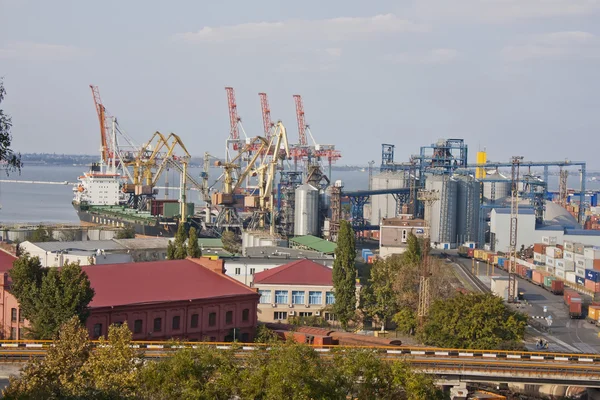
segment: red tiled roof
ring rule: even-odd
[[[329,286],[333,285],[332,276],[332,270],[325,266],[309,260],[303,259],[286,264],[279,267],[256,273],[254,280],[255,285],[262,284],[310,285]]]
[[[0,272],[8,272],[11,268],[12,270],[13,262],[18,258],[10,254],[5,251],[0,249]]]
[[[133,304],[166,302],[254,294],[258,295],[255,291],[238,282],[232,280],[203,266],[198,262],[187,260],[170,260],[163,261],[86,266],[82,268],[88,275],[91,285],[95,291],[95,296],[90,304],[91,308]]]

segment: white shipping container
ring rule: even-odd
[[[600,259],[600,249],[596,248],[598,247],[595,247],[591,248],[585,248],[584,251],[584,258],[593,260],[598,259]]]
[[[508,288],[508,277],[492,277],[491,280],[491,289],[492,293],[496,295],[504,298],[506,292]],[[515,283],[515,287],[517,294],[518,292],[518,281],[516,281]]]
[[[574,253],[571,251],[564,251],[563,254],[563,258],[569,260],[574,261]]]
[[[555,268],[550,266],[547,266],[546,268],[546,272],[550,273],[550,274],[554,275],[555,271]]]
[[[547,256],[546,259],[546,265],[554,267],[555,265],[555,259],[553,257]]]
[[[557,241],[557,238],[552,236],[543,236],[542,239],[542,243],[550,245],[556,245]]]
[[[546,259],[546,255],[544,254],[538,253],[534,253],[534,260],[541,263],[544,263]]]
[[[570,251],[572,252],[574,247],[573,242],[569,241],[564,241],[564,247],[565,251]]]
[[[559,249],[559,248],[551,246],[550,246],[546,248],[546,255],[551,257],[554,258],[562,258],[562,250]]]
[[[571,261],[563,259],[559,259],[555,260],[555,266],[557,269],[561,269],[565,271],[574,271],[575,267],[575,265],[573,261]]]
[[[567,282],[574,283],[576,283],[576,276],[574,272],[566,272],[565,274],[565,278]]]
[[[557,277],[564,279],[565,279],[565,271],[556,269],[555,273]]]
[[[585,270],[584,268],[576,268],[575,271],[575,275],[581,277],[585,278],[586,275]]]

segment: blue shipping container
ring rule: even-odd
[[[585,286],[585,278],[578,276],[576,276],[576,283],[583,286],[584,284]]]
[[[526,268],[525,273],[526,278],[531,280],[532,278],[532,274],[533,270],[529,269],[527,269]]]
[[[586,269],[585,272],[585,279],[590,280],[596,283],[599,282],[600,282],[600,272],[595,270]]]
[[[506,258],[498,257],[498,266],[503,267],[504,267],[504,263],[505,259]]]

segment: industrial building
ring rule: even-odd
[[[393,254],[401,254],[405,252],[408,246],[407,242],[409,234],[412,234],[419,238],[429,237],[429,229],[426,225],[425,220],[421,219],[416,219],[411,215],[402,215],[392,218],[382,219],[380,227],[379,244],[380,251],[379,255],[383,258]]]

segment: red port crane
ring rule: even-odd
[[[270,109],[268,101],[268,97],[266,93],[262,92],[264,93],[259,93],[261,104],[263,123],[264,131],[266,139],[270,140],[272,133],[272,128],[274,127],[274,123],[271,120]]]
[[[112,117],[108,115],[101,99],[98,86],[90,85],[90,88],[92,92],[100,126],[102,159],[107,166],[114,157],[114,149],[111,145],[112,141],[111,129]]]

